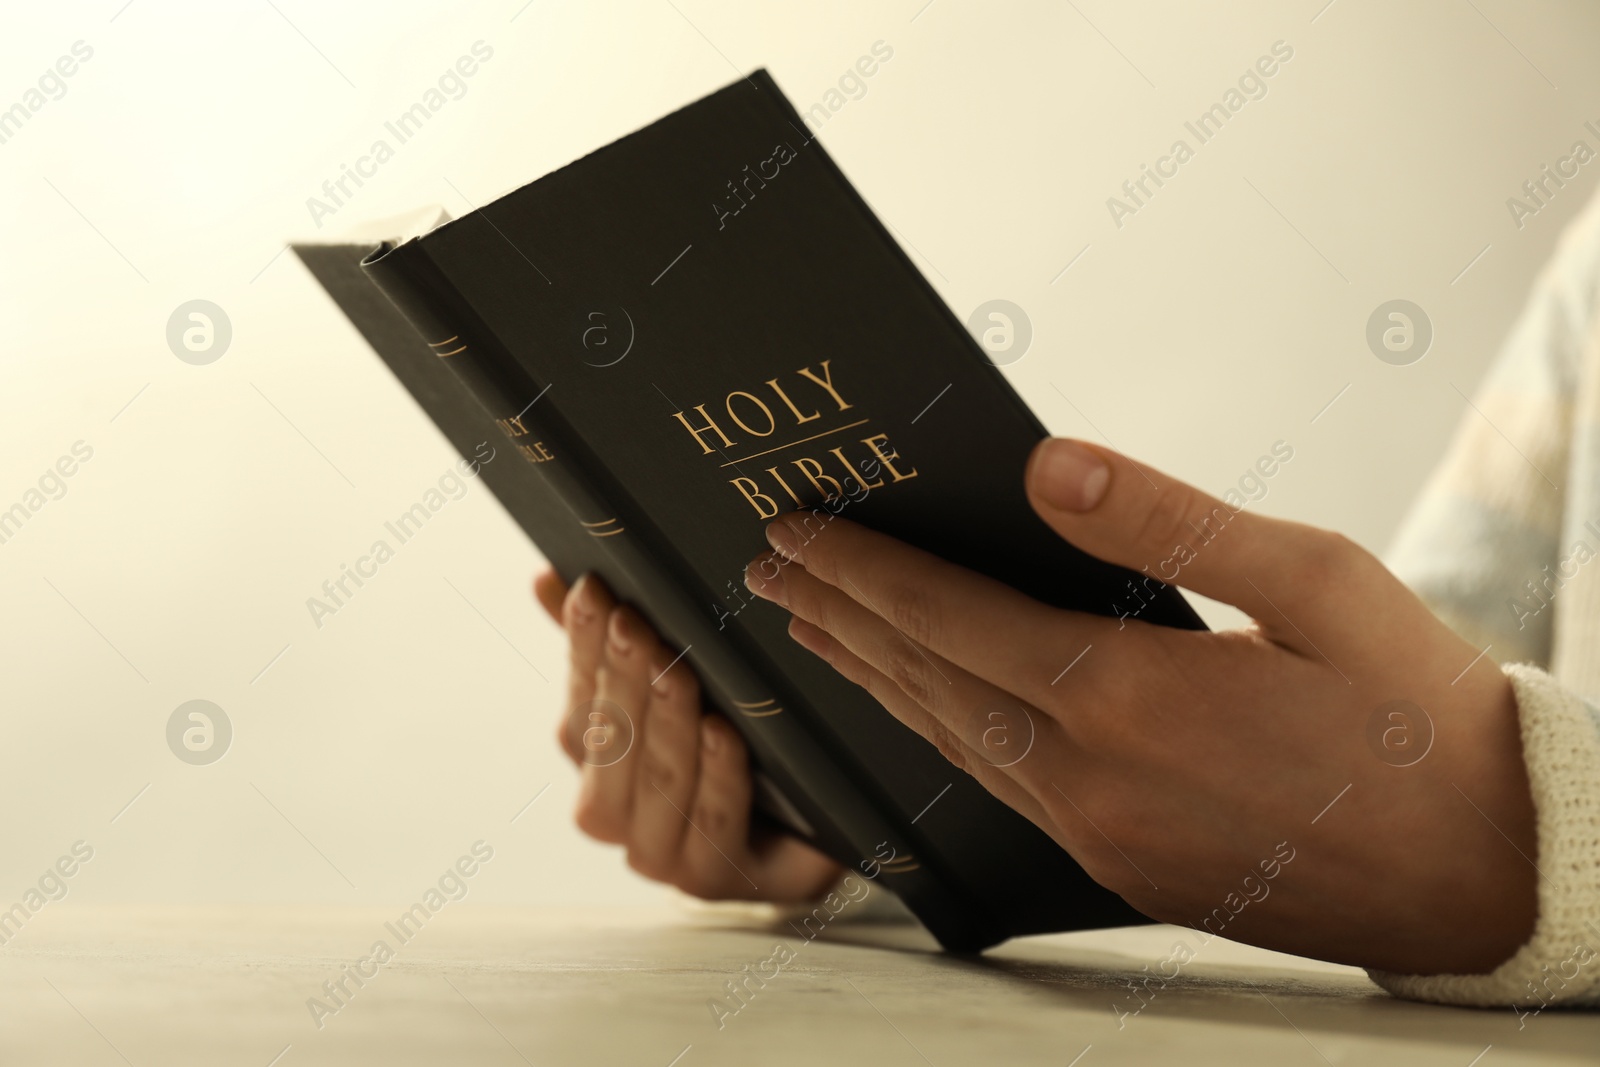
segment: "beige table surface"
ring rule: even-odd
[[[1496,1067],[1515,1063],[1600,1063],[1600,1014],[1546,1012],[1521,1020],[1509,1009],[1474,1011],[1408,1004],[1384,996],[1358,971],[1214,941],[1137,1015],[1119,1020],[1111,1005],[1134,1006],[1124,983],[1145,964],[1159,961],[1184,931],[1159,927],[1016,940],[977,959],[943,957],[917,929],[834,925],[810,943],[788,928],[663,912],[550,912],[452,906],[436,915],[318,1030],[305,1002],[380,938],[396,946],[386,910],[305,908],[95,908],[66,903],[46,908],[0,951],[0,1064],[110,1065],[506,1064],[634,1064],[646,1067],[855,1062],[892,1065],[1023,1064],[1403,1064]],[[767,959],[781,940],[796,958],[719,1029],[707,1005],[744,966]]]

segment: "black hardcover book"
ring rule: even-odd
[[[755,762],[765,810],[841,862],[896,893],[947,949],[975,951],[1016,935],[1147,922],[1127,904],[1093,882],[1053,840],[953,766],[864,692],[788,639],[786,612],[745,592],[743,566],[765,548],[764,523],[781,511],[814,510],[819,526],[838,514],[1000,580],[1048,604],[1112,616],[1139,577],[1065,545],[1029,508],[1021,482],[1025,459],[1046,431],[857,195],[764,70],[464,216],[396,246],[298,246],[300,256],[457,449],[468,456],[492,434],[515,455],[482,468],[488,486],[568,582],[591,570],[645,615],[697,670],[708,700],[743,733]],[[1163,587],[1139,613],[1141,621],[1192,628],[1203,625],[1177,591]]]

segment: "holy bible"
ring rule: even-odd
[[[1180,627],[1203,625],[1177,591],[1090,557],[1065,543],[1030,510],[1021,481],[1026,457],[1046,431],[852,188],[764,70],[420,237],[377,245],[299,245],[299,256],[463,456],[493,434],[515,457],[481,468],[489,488],[569,583],[589,571],[641,611],[699,675],[708,704],[738,727],[752,754],[763,811],[849,868],[893,891],[948,950],[976,951],[1015,935],[1148,921],[1095,882],[1050,838],[945,760],[935,748],[786,635],[787,613],[745,592],[743,567],[765,548],[764,524],[783,511],[807,510],[819,527],[840,515],[993,577],[1049,605]],[[1025,758],[1030,724],[1023,712],[1006,717],[997,753]]]

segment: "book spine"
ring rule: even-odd
[[[386,245],[362,264],[369,277],[449,366],[592,537],[602,539],[607,554],[641,594],[641,608],[668,640],[683,647],[708,697],[741,732],[760,765],[786,797],[826,797],[828,811],[807,803],[804,812],[818,846],[849,868],[885,876],[890,888],[903,895],[948,896],[948,880],[918,863],[908,835],[882,814],[887,806],[873,800],[803,717],[785,709],[799,702],[764,679],[736,649],[690,589],[680,588],[672,579],[689,573],[646,517],[631,507],[631,501],[597,491],[593,460],[550,396],[550,383],[540,383],[493,337],[417,242],[393,248]],[[948,923],[966,926],[974,917],[961,915],[962,903],[950,899],[943,908]],[[894,861],[878,863],[887,853]]]
[[[363,269],[374,283],[416,329],[435,356],[444,361],[485,410],[524,460],[539,467],[569,508],[576,503],[589,504],[582,484],[576,480],[570,463],[556,461],[555,445],[541,432],[546,421],[534,410],[547,390],[536,388],[531,378],[516,364],[492,357],[481,337],[462,325],[471,319],[464,309],[450,307],[443,275],[414,245],[395,248],[385,245],[363,262]]]

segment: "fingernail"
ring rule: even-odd
[[[708,721],[702,726],[702,736],[705,750],[709,753],[715,753],[720,751],[723,740],[720,735],[720,731],[713,727]]]
[[[788,559],[799,561],[800,551],[798,542],[789,526],[782,519],[767,525],[765,533],[768,541],[772,548]]]
[[[779,563],[775,558],[765,562],[770,562],[775,573],[770,577],[758,572],[759,568],[752,566],[746,566],[744,579],[746,587],[754,594],[781,606],[787,606],[785,583]]]
[[[1052,506],[1065,511],[1084,512],[1093,509],[1104,497],[1110,478],[1110,468],[1097,453],[1074,441],[1063,439],[1050,439],[1038,445],[1030,474],[1031,488],[1036,495]]]
[[[619,652],[626,653],[630,651],[633,645],[632,635],[624,613],[621,609],[611,612],[608,629],[608,637],[610,642]]]
[[[570,593],[572,619],[575,624],[585,625],[593,621],[597,610],[594,601],[593,583],[589,575],[585,574],[579,578]]]

